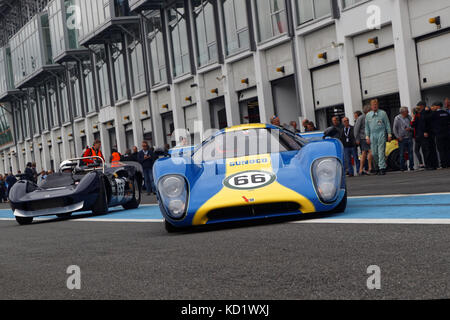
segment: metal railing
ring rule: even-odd
[[[78,158],[68,159],[65,161],[80,161],[90,159],[100,159],[102,166],[102,172],[105,173],[105,160],[102,158],[98,156],[92,156],[88,157],[82,157]],[[86,171],[93,170],[97,170],[98,167],[89,168],[89,165],[87,165],[88,169],[83,169]]]

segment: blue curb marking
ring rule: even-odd
[[[391,197],[387,196],[383,197],[349,198],[347,209],[345,213],[324,218],[325,219],[392,219],[450,219],[450,195],[444,194],[442,195],[422,195]],[[144,220],[163,219],[158,205],[142,206],[140,208],[131,210],[124,210],[120,207],[111,209],[109,215],[97,216],[85,216],[89,219],[105,219],[112,220],[117,219]],[[7,219],[14,218],[11,210],[3,208],[0,212],[0,218]],[[89,214],[88,212],[74,214],[74,216]],[[44,217],[47,218],[54,218],[54,216]]]

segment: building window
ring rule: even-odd
[[[59,93],[61,111],[62,119],[62,123],[65,123],[70,122],[70,114],[68,96],[68,92],[66,84],[66,78],[65,74],[61,76],[61,81],[58,81],[59,89]]]
[[[37,105],[37,93],[35,89],[30,87],[29,92],[30,111],[31,113],[31,125],[30,129],[32,135],[40,133],[39,132],[39,121]]]
[[[58,111],[58,106],[56,89],[56,85],[54,81],[53,81],[48,84],[48,97],[49,95],[48,102],[49,102],[51,117],[50,115],[51,121],[51,127],[55,127],[59,126]]]
[[[27,97],[26,97],[22,100],[23,102],[23,124],[25,139],[27,139],[31,138],[31,132],[32,126],[30,123],[30,119],[29,102]]]
[[[110,89],[108,79],[108,67],[107,60],[106,51],[103,45],[97,47],[95,52],[96,70],[97,80],[98,84],[97,84],[99,95],[99,106],[104,107],[111,105],[110,93]]]
[[[72,64],[69,69],[70,81],[71,90],[73,106],[74,118],[82,116],[82,103],[80,83],[80,77],[78,64]]]
[[[93,74],[92,70],[92,66],[90,62],[86,61],[87,62],[83,62],[83,78],[85,90],[85,95],[86,113],[91,113],[95,111],[96,109],[96,104],[94,86]]]
[[[193,15],[197,40],[198,58],[198,65],[201,66],[217,61],[217,50],[216,33],[214,17],[214,8],[211,2],[206,0],[193,0]]]
[[[151,58],[152,76],[153,85],[166,82],[167,80],[166,62],[165,53],[163,30],[161,18],[161,13],[158,11],[154,11],[148,19],[147,28],[148,36],[149,54]]]
[[[42,130],[48,130],[49,128],[48,118],[47,105],[47,95],[45,86],[40,86],[38,89],[38,100],[40,112],[39,113]]]
[[[174,68],[173,73],[175,77],[185,74],[191,71],[190,68],[190,61],[188,39],[187,29],[185,16],[185,12],[183,3],[175,3],[168,11],[169,30],[172,50],[173,68]]]
[[[20,103],[17,103],[14,113],[14,130],[16,137],[17,141],[22,141],[23,139],[22,123],[20,109]]]
[[[263,41],[284,33],[287,32],[287,19],[284,0],[260,0],[256,2],[258,19],[258,29],[259,41]]]
[[[127,99],[127,76],[125,72],[124,53],[123,47],[122,43],[116,43],[111,45],[111,52],[112,58],[115,83],[115,97],[116,101],[121,101]]]
[[[142,45],[139,41],[135,40],[129,44],[128,49],[130,60],[130,73],[132,81],[133,87],[133,94],[135,95],[142,92],[146,91],[145,80],[144,61],[143,56]]]
[[[224,27],[226,39],[226,51],[227,55],[243,50],[249,49],[249,33],[247,15],[247,9],[245,0],[224,0],[222,3],[222,7],[224,19]]]
[[[13,142],[13,139],[9,123],[8,122],[6,113],[4,108],[2,106],[0,109],[0,147],[2,147]]]
[[[297,4],[297,14],[298,24],[302,24],[312,20],[324,17],[331,14],[331,1],[315,0],[296,0]]]
[[[365,1],[363,0],[344,0],[344,8],[354,5],[360,2]]]

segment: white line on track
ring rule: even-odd
[[[425,194],[404,194],[384,195],[378,195],[358,196],[351,196],[347,197],[350,199],[355,199],[374,198],[388,198],[407,197],[427,196],[435,196],[450,195],[450,193],[429,193]]]
[[[290,223],[297,224],[421,224],[426,225],[424,224],[437,225],[445,225],[450,224],[450,219],[321,219],[323,220],[317,219],[313,219],[315,220],[311,220],[295,221]]]

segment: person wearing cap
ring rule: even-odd
[[[392,141],[392,133],[390,123],[386,112],[380,109],[378,99],[373,99],[370,103],[372,112],[371,110],[366,116],[365,125],[366,141],[371,147],[372,152],[375,164],[378,165],[378,175],[385,175],[387,166],[386,163],[386,141]]]

